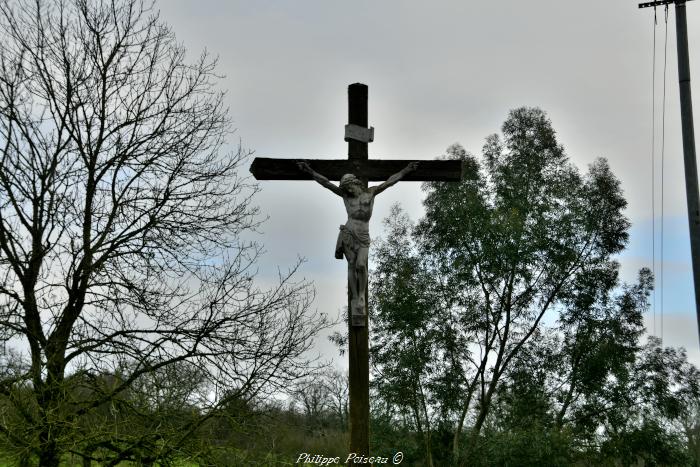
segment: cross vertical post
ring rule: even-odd
[[[353,322],[350,287],[348,285],[348,347],[349,369],[349,414],[350,452],[369,457],[369,361],[368,318],[366,313],[364,326],[353,326]],[[360,83],[353,83],[348,88],[348,125],[357,125],[364,128],[368,127],[368,87]],[[347,138],[348,146],[348,158],[352,161],[364,162],[368,160],[368,142]],[[368,283],[359,286],[365,288],[365,310],[368,310]],[[359,176],[364,186],[368,188],[368,182],[366,178]]]

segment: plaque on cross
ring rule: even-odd
[[[349,412],[350,436],[350,452],[369,457],[369,383],[367,293],[367,262],[370,238],[368,226],[375,196],[399,181],[461,181],[465,167],[461,160],[377,160],[368,158],[368,143],[374,139],[374,128],[368,126],[367,98],[367,85],[356,83],[348,87],[349,112],[348,123],[345,128],[345,139],[348,143],[348,159],[335,160],[296,158],[255,158],[249,171],[259,180],[314,180],[343,199],[348,216],[347,224],[341,225],[334,256],[339,259],[345,258],[348,263],[348,314],[349,334],[348,339],[350,408]],[[368,187],[368,181],[383,181],[379,185]],[[336,180],[340,182],[337,186],[331,182]]]

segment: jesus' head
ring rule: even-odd
[[[355,175],[351,174],[344,174],[340,180],[339,187],[346,193],[352,196],[358,196],[363,191],[363,187],[361,182]]]

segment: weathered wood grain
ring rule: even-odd
[[[383,181],[404,168],[414,160],[394,160],[388,159],[376,160],[372,159],[360,160],[307,159],[303,158],[293,159],[267,158],[255,158],[250,168],[251,173],[259,180],[312,180],[310,175],[298,169],[296,165],[297,161],[305,161],[309,163],[312,169],[331,180],[339,180],[344,174],[351,173],[362,179],[369,181]],[[464,175],[465,166],[462,161],[452,160],[417,160],[420,164],[418,168],[404,177],[401,181],[460,181]]]

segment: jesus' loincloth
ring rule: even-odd
[[[370,244],[370,238],[368,229],[361,229],[348,227],[347,225],[341,225],[339,234],[337,240],[335,251],[335,257],[338,259],[342,259],[345,251],[352,252],[356,262],[360,258],[356,257],[360,248],[368,249]],[[366,252],[363,256],[367,256]]]

